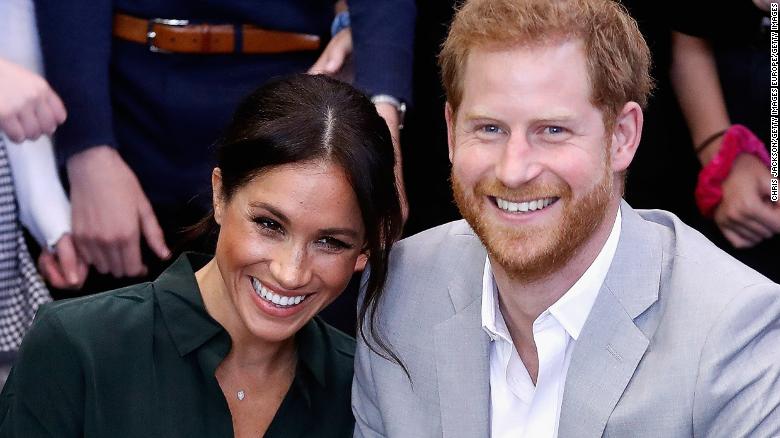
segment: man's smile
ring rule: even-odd
[[[498,208],[504,211],[513,213],[518,212],[530,212],[544,209],[556,202],[560,198],[556,197],[550,197],[535,199],[527,201],[512,201],[496,197],[490,197]]]

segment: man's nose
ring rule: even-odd
[[[500,157],[495,167],[495,173],[498,180],[509,188],[516,188],[536,178],[542,171],[543,167],[539,161],[539,151],[530,143],[524,135],[513,136],[513,134],[505,145]]]
[[[285,289],[290,290],[298,289],[308,284],[311,279],[311,271],[304,245],[291,243],[287,245],[284,245],[276,251],[274,258],[270,264],[270,270],[272,275],[279,286]]]

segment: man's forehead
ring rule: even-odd
[[[590,85],[582,42],[578,40],[568,40],[550,44],[528,46],[524,45],[483,47],[477,47],[469,53],[462,78],[465,101],[470,93],[480,93],[490,90],[515,95],[542,90],[550,95],[580,94],[584,92],[590,94]]]
[[[510,53],[522,51],[536,53],[540,53],[562,47],[571,47],[575,49],[581,50],[583,55],[585,54],[585,42],[581,37],[571,34],[550,34],[538,38],[487,42],[473,45],[468,48],[466,60],[468,60],[473,53],[492,54]]]

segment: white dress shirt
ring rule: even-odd
[[[489,363],[491,396],[490,417],[492,438],[535,438],[556,437],[565,380],[573,349],[608,271],[616,250],[621,228],[621,216],[619,208],[609,237],[596,258],[586,271],[568,291],[534,321],[533,331],[539,362],[537,381],[535,387],[513,343],[499,306],[496,287],[489,258],[486,260],[483,278],[482,305],[482,326],[491,338]]]
[[[71,227],[70,205],[58,176],[51,140],[45,135],[34,141],[27,141],[17,144],[4,137],[9,159],[13,174],[20,220],[42,247],[52,247],[64,233],[69,232]],[[0,57],[41,75],[43,71],[33,0],[0,0]]]

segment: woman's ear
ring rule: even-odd
[[[357,258],[354,270],[356,272],[362,272],[365,268],[368,261],[368,253],[366,252],[361,252]]]
[[[217,224],[221,225],[222,212],[224,208],[224,204],[222,192],[222,184],[221,169],[217,167],[213,170],[211,179],[212,185],[212,195],[214,218]]]

